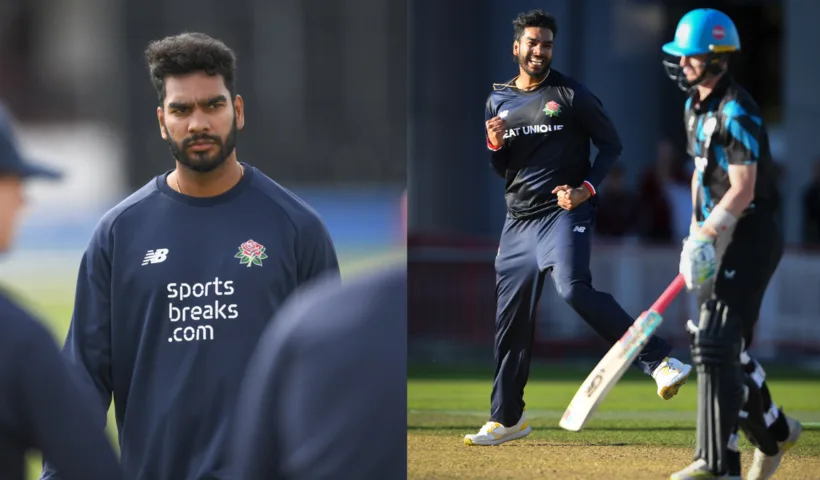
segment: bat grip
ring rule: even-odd
[[[678,274],[671,283],[652,305],[649,310],[658,314],[662,314],[682,289],[685,284],[682,274]]]

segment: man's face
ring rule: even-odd
[[[174,157],[185,167],[198,172],[210,172],[220,166],[234,152],[237,131],[244,127],[244,112],[242,98],[237,95],[233,104],[222,77],[218,75],[210,76],[201,71],[187,75],[167,77],[165,81],[166,96],[162,107],[157,109],[162,138],[167,141]]]
[[[546,74],[550,66],[552,55],[554,35],[552,31],[545,28],[531,27],[527,27],[524,31],[520,39],[514,42],[513,49],[513,54],[516,58],[519,65],[529,77],[542,78]]]
[[[691,83],[701,77],[707,66],[707,55],[695,55],[693,56],[684,56],[680,57],[680,62],[679,64],[682,68],[687,81]]]
[[[15,234],[18,215],[24,203],[23,184],[22,180],[18,177],[12,176],[2,176],[0,179],[0,252],[5,252],[10,248]]]

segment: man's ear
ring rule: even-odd
[[[245,114],[244,105],[244,101],[241,95],[236,94],[233,104],[235,112],[236,124],[237,130],[241,130],[244,126],[245,121],[244,112]]]
[[[166,133],[165,122],[163,109],[160,105],[157,108],[157,118],[160,130],[161,136],[164,140],[168,140]]]

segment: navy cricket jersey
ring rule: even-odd
[[[558,208],[557,196],[551,193],[556,186],[569,185],[576,188],[587,182],[589,188],[595,191],[621,153],[622,145],[615,127],[598,98],[579,82],[551,68],[546,79],[536,88],[530,91],[522,91],[514,86],[514,81],[495,85],[486,102],[485,121],[498,115],[507,122],[503,145],[497,150],[492,148],[491,164],[495,172],[506,180],[506,201],[509,214],[515,218],[533,217]],[[590,139],[599,150],[594,163],[590,163]]]
[[[706,219],[731,186],[728,170],[730,165],[757,165],[754,200],[747,210],[764,208],[771,213],[779,206],[773,160],[771,155],[768,134],[759,107],[750,94],[734,81],[730,74],[724,74],[708,97],[699,102],[699,93],[695,88],[686,101],[684,119],[686,125],[688,142],[687,153],[694,158],[698,185],[695,213],[700,222]]]
[[[321,281],[293,295],[264,335],[250,364],[240,397],[234,450],[239,477],[243,480],[399,480],[407,477],[406,360],[407,266],[403,263],[358,276],[340,286],[333,282]]]
[[[84,370],[98,392],[97,427],[102,429],[113,393],[121,451],[121,463],[130,480],[240,480],[230,474],[227,451],[236,395],[249,358],[271,317],[296,288],[325,273],[340,278],[335,249],[325,225],[312,208],[252,166],[243,164],[246,173],[232,189],[216,197],[198,198],[182,195],[166,185],[166,174],[158,176],[106,214],[97,227],[80,265],[73,318],[64,349],[66,357]]]
[[[101,429],[95,428],[87,390],[82,390],[81,384],[60,355],[58,346],[46,329],[28,313],[0,292],[0,478],[7,480],[25,480],[25,455],[30,450],[40,451],[44,457],[60,468],[62,480],[122,479],[122,473],[112,445]]]

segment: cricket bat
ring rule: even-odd
[[[663,320],[662,314],[685,285],[683,276],[679,274],[647,311],[640,315],[614,346],[607,353],[588,376],[571,401],[559,423],[561,428],[571,431],[580,431],[612,388],[622,377],[625,372],[645,346],[650,338],[661,324]]]

